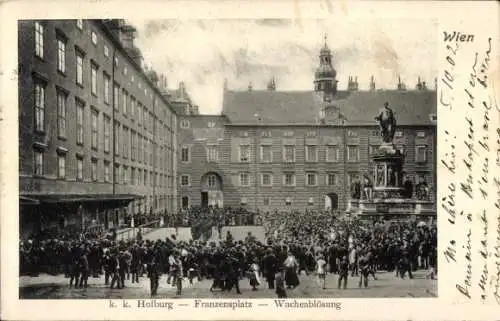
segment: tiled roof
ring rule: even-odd
[[[314,91],[225,91],[222,113],[227,116],[232,124],[255,124],[259,123],[258,117],[261,124],[316,124],[320,108]],[[345,118],[348,124],[358,125],[369,124],[375,124],[374,118],[385,102],[389,102],[389,107],[392,108],[399,125],[431,125],[430,114],[436,114],[436,90],[416,91],[378,90],[376,91],[340,91],[332,104],[340,108],[340,112]]]

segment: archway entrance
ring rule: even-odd
[[[325,196],[325,210],[329,211],[333,211],[338,209],[338,195],[335,193],[330,193],[326,195]]]
[[[222,177],[218,173],[214,172],[208,172],[202,176],[201,181],[201,207],[205,208],[209,206],[216,206],[223,207],[223,198]]]

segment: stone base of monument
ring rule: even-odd
[[[368,197],[364,190],[361,199],[351,199],[348,203],[347,213],[357,216],[361,219],[405,220],[434,218],[436,215],[436,209],[433,202],[404,197],[403,178],[403,173],[404,155],[392,143],[384,143],[372,157],[374,165],[373,170],[373,186],[370,199],[365,199]]]
[[[415,199],[395,198],[375,198],[371,200],[362,200],[352,199],[348,201],[348,206],[346,212],[363,220],[377,220],[382,219],[385,221],[390,221],[394,220],[398,221],[403,220],[405,221],[414,219],[427,220],[436,217],[436,209],[433,202]]]

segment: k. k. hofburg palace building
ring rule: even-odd
[[[167,90],[166,78],[143,66],[141,51],[134,45],[135,29],[121,20],[25,20],[18,23],[19,77],[19,163],[20,223],[22,232],[53,227],[104,225],[110,227],[119,225],[127,213],[170,213],[186,207],[215,205],[265,210],[345,209],[350,195],[351,181],[372,169],[370,154],[381,144],[377,125],[373,118],[386,101],[394,111],[398,124],[395,142],[406,154],[405,172],[416,180],[423,176],[430,186],[435,186],[436,140],[436,93],[419,81],[416,90],[407,90],[401,81],[394,90],[376,90],[373,78],[370,91],[359,91],[356,78],[349,77],[347,91],[337,90],[336,72],[332,66],[332,53],[326,45],[320,50],[319,65],[310,91],[279,91],[273,78],[264,90],[233,91],[224,86],[222,113],[218,115],[200,115],[182,82],[177,90]]]
[[[365,174],[371,176],[373,166],[371,156],[381,144],[379,127],[374,118],[387,101],[394,112],[398,127],[393,143],[406,155],[404,170],[407,176],[415,183],[424,180],[430,187],[435,186],[436,140],[436,91],[427,88],[426,84],[419,79],[415,90],[407,90],[406,85],[399,80],[394,90],[376,90],[373,76],[369,91],[359,91],[357,77],[349,77],[347,91],[337,90],[336,72],[332,65],[332,54],[326,43],[319,53],[319,65],[311,80],[313,90],[299,91],[278,91],[275,78],[269,81],[266,90],[257,90],[250,84],[247,91],[231,91],[226,82],[223,91],[222,115],[200,115],[186,104],[186,109],[178,109],[179,119],[179,133],[178,192],[180,207],[213,205],[250,208],[262,211],[346,209],[351,193],[351,182]]]
[[[177,207],[177,150],[177,116],[174,110],[175,102],[164,87],[165,81],[153,71],[144,69],[140,50],[134,46],[135,29],[121,20],[31,20],[18,23],[19,81],[19,163],[20,219],[21,230],[26,232],[50,227],[93,226],[98,222],[109,227],[118,225],[127,213],[158,213],[175,211]]]

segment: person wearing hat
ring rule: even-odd
[[[156,255],[152,254],[154,255],[150,255],[148,264],[147,265],[147,275],[150,280],[150,290],[151,296],[153,296],[157,294],[158,286],[159,288],[160,269],[159,265],[157,261]]]
[[[274,254],[272,248],[269,248],[266,255],[264,256],[263,261],[263,274],[268,284],[268,288],[270,289],[274,289],[275,277],[275,276],[279,269],[279,261],[275,255]]]
[[[322,288],[322,289],[326,289],[326,265],[327,263],[322,254],[319,254],[319,255],[316,262],[316,270],[318,278],[318,284],[323,287]]]
[[[349,262],[346,255],[344,255],[341,260],[339,266],[339,270],[338,287],[340,290],[343,280],[343,289],[346,289],[347,285],[349,268]]]
[[[275,279],[275,293],[277,294],[278,298],[287,298],[285,283],[285,267],[280,267],[278,269],[274,279]]]

